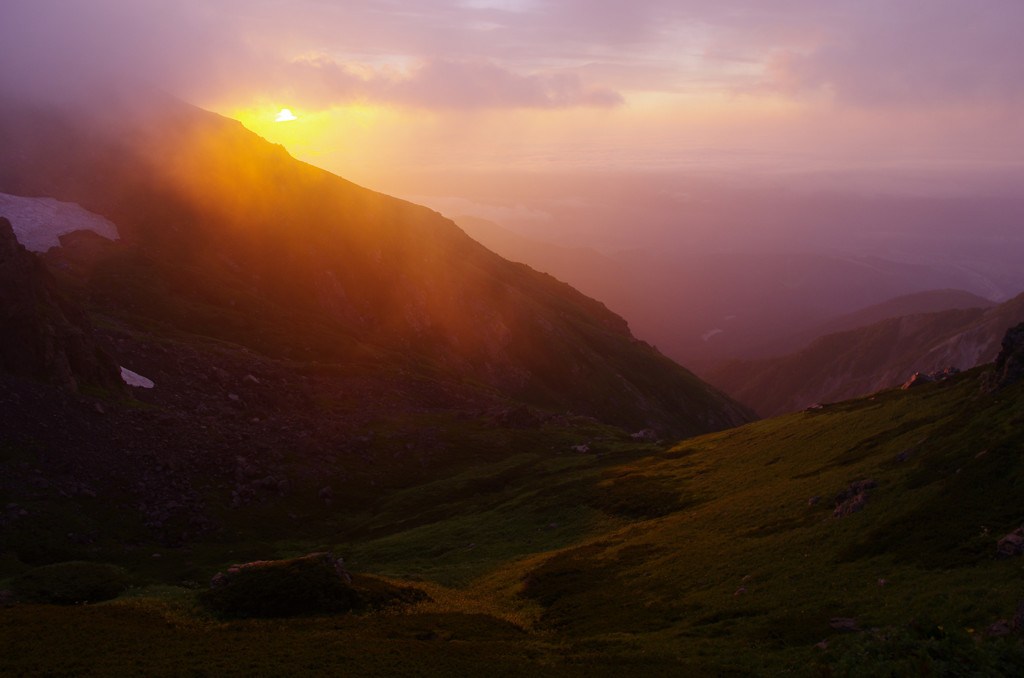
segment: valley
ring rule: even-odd
[[[174,100],[117,122],[5,104],[0,115],[0,192],[55,209],[117,228],[117,240],[89,230],[59,231],[59,247],[24,248],[25,224],[0,219],[3,338],[0,386],[0,672],[6,675],[588,675],[712,676],[1011,675],[1023,663],[1021,558],[998,553],[1021,523],[1022,365],[1017,298],[998,304],[958,290],[890,302],[880,310],[849,300],[854,325],[810,342],[830,356],[866,354],[891,377],[955,343],[982,365],[906,390],[875,380],[848,392],[817,390],[824,402],[812,408],[790,403],[772,419],[741,387],[792,378],[795,392],[815,385],[791,363],[741,365],[736,381],[717,389],[646,342],[605,298],[592,298],[545,272],[500,257],[435,211],[368,190],[298,160],[235,123]],[[824,287],[868,266],[801,257]],[[784,273],[793,261],[786,254],[733,281],[739,294],[767,270]],[[705,282],[718,260],[704,259],[685,269]],[[125,384],[122,368],[143,376],[153,388]],[[886,296],[897,271],[879,265]],[[828,361],[803,354],[817,372]]]

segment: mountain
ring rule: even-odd
[[[590,296],[601,301],[620,314],[631,311],[633,299],[631,293],[636,284],[629,267],[621,265],[613,256],[604,254],[590,247],[565,247],[523,236],[489,220],[468,216],[460,216],[453,219],[466,233],[489,249],[512,261],[520,262],[566,281]]]
[[[995,302],[973,293],[962,290],[942,289],[902,295],[832,319],[824,323],[794,335],[788,336],[778,342],[778,348],[773,348],[769,345],[762,347],[764,351],[771,352],[771,357],[788,353],[797,348],[802,348],[818,337],[866,326],[885,319],[918,314],[931,313],[955,309],[988,308],[995,306]]]
[[[652,427],[678,436],[727,427],[750,418],[745,410],[633,336],[623,318],[552,277],[502,259],[470,239],[450,221],[425,208],[367,190],[295,159],[234,122],[169,99],[117,101],[92,110],[28,109],[5,103],[0,119],[0,191],[19,196],[43,196],[77,204],[115,224],[122,238],[79,270],[73,284],[91,303],[113,314],[132,314],[134,323],[149,330],[186,332],[229,341],[272,356],[330,363],[373,363],[383,371],[398,369],[460,383],[472,383],[531,406],[590,415],[634,429]],[[90,259],[71,251],[65,258]]]
[[[800,349],[817,336],[898,315],[991,304],[987,297],[1008,289],[1019,289],[1024,279],[1008,276],[1002,267],[987,266],[984,260],[961,261],[954,264],[926,257],[916,258],[901,251],[814,252],[798,250],[802,243],[794,239],[794,251],[785,251],[783,243],[758,252],[719,250],[707,252],[681,245],[656,252],[639,248],[606,254],[587,248],[563,247],[518,235],[482,219],[459,218],[469,234],[498,253],[555,275],[621,313],[639,335],[647,338],[668,355],[703,376],[720,363],[734,359],[752,359],[783,355]],[[776,220],[778,215],[763,215],[766,220]]]
[[[1024,320],[1024,298],[1024,294],[997,306],[958,309],[888,318],[865,326],[820,337],[798,352],[780,357],[761,360],[729,362],[709,372],[707,379],[766,417],[802,409],[816,403],[833,402],[863,395],[904,383],[916,372],[927,374],[951,367],[966,369],[994,360],[999,352],[1001,338],[1008,328]],[[906,298],[850,316],[856,318],[870,317],[885,309],[906,307]],[[939,298],[949,299],[949,295],[940,293]]]

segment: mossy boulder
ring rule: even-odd
[[[38,567],[12,580],[12,587],[21,601],[65,605],[83,603],[94,603],[115,598],[130,585],[130,574],[121,567],[109,564],[79,561],[71,561]]]
[[[211,583],[211,588],[200,595],[200,601],[206,608],[222,617],[236,618],[251,617],[266,618],[345,613],[354,610],[383,607],[395,603],[412,603],[427,597],[417,589],[396,586],[375,578],[349,574],[330,553],[317,553],[293,559],[252,562],[233,566],[225,573],[218,573]]]

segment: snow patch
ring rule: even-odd
[[[120,368],[121,377],[124,382],[130,386],[145,388],[153,388],[155,385],[153,381],[122,366]]]
[[[0,216],[6,217],[11,223],[18,241],[30,251],[41,253],[60,245],[59,236],[79,230],[90,230],[103,237],[113,240],[119,239],[119,233],[116,225],[104,217],[86,210],[76,203],[59,201],[52,198],[31,198],[0,193]]]

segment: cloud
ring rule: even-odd
[[[488,60],[456,61],[440,59],[419,62],[409,68],[385,67],[376,68],[361,64],[340,64],[324,58],[297,60],[282,67],[278,85],[303,100],[324,107],[355,102],[397,105],[416,108],[465,110],[504,108],[559,108],[579,106],[614,107],[625,102],[620,94],[606,87],[584,85],[577,74],[569,72],[544,73],[522,75]]]
[[[483,16],[504,16],[516,13],[487,6],[464,14],[454,2],[441,2],[427,11],[415,3],[387,2],[284,3],[275,1],[247,4],[232,0],[216,3],[182,0],[173,4],[147,0],[38,0],[32,3],[8,3],[0,12],[0,40],[16,58],[2,61],[0,83],[5,91],[62,94],[88,91],[103,81],[160,88],[193,99],[290,95],[312,104],[325,106],[356,101],[436,109],[612,107],[623,103],[623,96],[605,85],[585,83],[579,74],[567,68],[537,68],[514,58],[501,63],[478,46],[480,30],[465,30],[465,21]],[[453,56],[438,56],[438,47],[448,38]],[[311,45],[322,45],[318,56],[307,56]],[[338,30],[325,32],[324,22]],[[334,57],[343,45],[347,53]],[[367,36],[378,36],[371,45]],[[420,21],[421,30],[411,30]]]
[[[784,36],[786,24],[777,20],[757,29],[739,24],[726,30],[734,39],[755,41],[760,35],[764,67],[760,86],[790,95],[826,92],[841,104],[869,108],[896,107],[929,107],[1024,104],[1024,42],[1020,41],[1019,27],[1024,24],[1024,2],[972,2],[968,0],[903,0],[896,2],[843,0],[813,7],[790,25],[803,24],[803,39],[795,35]],[[765,45],[762,37],[768,32],[780,39]]]
[[[37,0],[0,3],[0,42],[9,56],[0,62],[0,88],[7,93],[29,91],[63,93],[88,90],[103,79],[164,89],[202,105],[279,98],[309,107],[361,102],[437,110],[613,108],[641,93],[746,93],[802,100],[824,96],[842,107],[883,111],[893,108],[1017,108],[1024,104],[1024,44],[1016,33],[1024,21],[1024,3],[1007,0],[770,0],[432,0],[144,0]]]

